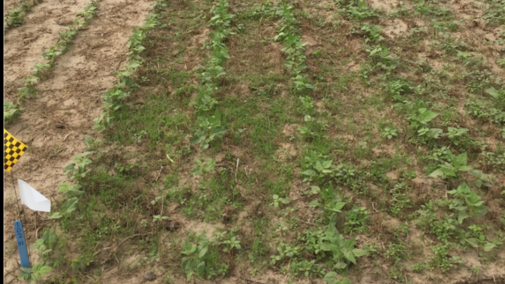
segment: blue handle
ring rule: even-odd
[[[25,239],[23,228],[21,221],[20,222],[19,220],[14,222],[14,227],[20,258],[21,262],[21,266],[26,268],[30,268],[27,246]]]

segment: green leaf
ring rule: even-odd
[[[338,251],[339,249],[339,247],[337,245],[329,243],[324,242],[320,244],[320,246],[321,250],[326,251]]]
[[[486,92],[487,93],[493,97],[493,98],[498,99],[500,95],[497,90],[493,87],[490,88],[485,90]]]
[[[471,245],[473,247],[477,248],[478,246],[478,240],[475,238],[469,238],[464,240]]]
[[[318,200],[316,200],[318,199],[314,200],[307,205],[311,208],[314,208],[318,206],[320,206],[320,204]]]
[[[365,250],[361,249],[353,249],[352,251],[355,257],[367,256],[368,254],[369,253]]]
[[[292,201],[288,198],[282,198],[280,199],[283,204],[288,204]]]
[[[438,169],[434,171],[430,174],[427,176],[434,178],[440,177],[444,176],[444,173],[439,169]]]
[[[344,247],[348,250],[350,251],[354,249],[355,241],[355,239],[353,238],[349,239],[348,239],[344,241]]]
[[[191,271],[187,273],[187,280],[189,283],[189,279],[190,281],[192,274],[193,276],[194,271]]]
[[[69,214],[73,212],[76,208],[78,200],[80,200],[76,197],[74,197],[69,199],[62,205],[61,209],[65,214]]]
[[[208,250],[208,246],[204,246],[199,252],[198,256],[199,258],[203,258],[204,257]]]
[[[472,169],[472,167],[470,166],[462,166],[457,169],[460,171],[468,171]]]
[[[57,237],[52,230],[48,229],[46,230],[45,230],[42,236],[42,238],[44,241],[44,245],[45,245],[49,248],[53,248],[57,240]]]
[[[206,140],[206,135],[201,134],[199,135],[198,131],[191,140],[190,143],[193,144],[197,144],[201,143]]]
[[[52,271],[52,268],[48,266],[43,266],[37,271],[42,275],[44,275]]]
[[[47,218],[48,217],[50,219],[59,219],[63,217],[63,215],[59,212],[55,212],[48,214]]]
[[[347,264],[345,262],[341,261],[338,262],[333,266],[338,269],[343,269],[347,267]]]
[[[348,250],[344,250],[346,251],[343,251],[344,257],[350,261],[354,264],[356,264],[356,260],[352,251]]]
[[[304,175],[311,176],[311,177],[316,176],[316,172],[312,170],[307,170],[301,173]]]
[[[458,169],[461,166],[466,166],[467,162],[467,154],[466,152],[457,156],[454,160],[452,164],[458,166]]]
[[[487,242],[484,246],[484,251],[488,252],[494,248],[495,247],[497,246],[493,243]]]
[[[328,272],[324,277],[324,281],[329,284],[337,284],[337,278],[335,278],[339,275],[337,273],[332,271],[333,272]],[[344,267],[345,269],[345,266]]]
[[[333,204],[332,205],[330,209],[331,210],[335,212],[339,212],[340,213],[342,208],[347,204],[344,202],[337,202]]]
[[[461,224],[462,224],[462,223],[468,216],[466,212],[466,210],[460,210],[458,214],[458,223]]]
[[[489,207],[482,205],[475,208],[472,208],[471,211],[474,217],[479,217],[483,216],[487,214],[489,210]]]
[[[312,186],[310,187],[311,189],[311,193],[313,194],[317,194],[322,190],[317,186]]]
[[[426,124],[438,116],[440,114],[431,111],[424,108],[420,108],[422,109],[419,109],[420,114],[417,116],[417,120],[423,124]]]

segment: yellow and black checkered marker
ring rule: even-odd
[[[24,144],[12,136],[9,132],[4,129],[4,170],[8,173],[24,153],[28,147]]]

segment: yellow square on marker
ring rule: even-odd
[[[24,153],[28,148],[25,144],[21,142],[11,135],[8,131],[4,129],[4,171],[9,172],[19,159]]]

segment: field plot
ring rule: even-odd
[[[59,23],[73,21],[90,3],[41,1],[25,18],[25,23],[6,34],[5,97],[11,104],[5,107],[20,112],[9,117],[7,129],[30,148],[13,170],[14,176],[30,183],[53,201],[52,213],[18,212],[9,175],[4,178],[6,247],[4,272],[13,284],[19,274],[12,221],[23,220],[34,267],[32,275],[49,283],[481,283],[505,283],[505,0],[389,0],[253,1],[237,0],[160,0],[156,3],[112,0],[98,1],[94,13],[34,85],[30,85],[34,66],[41,63],[64,31]],[[33,94],[18,102],[20,88],[33,87]]]

